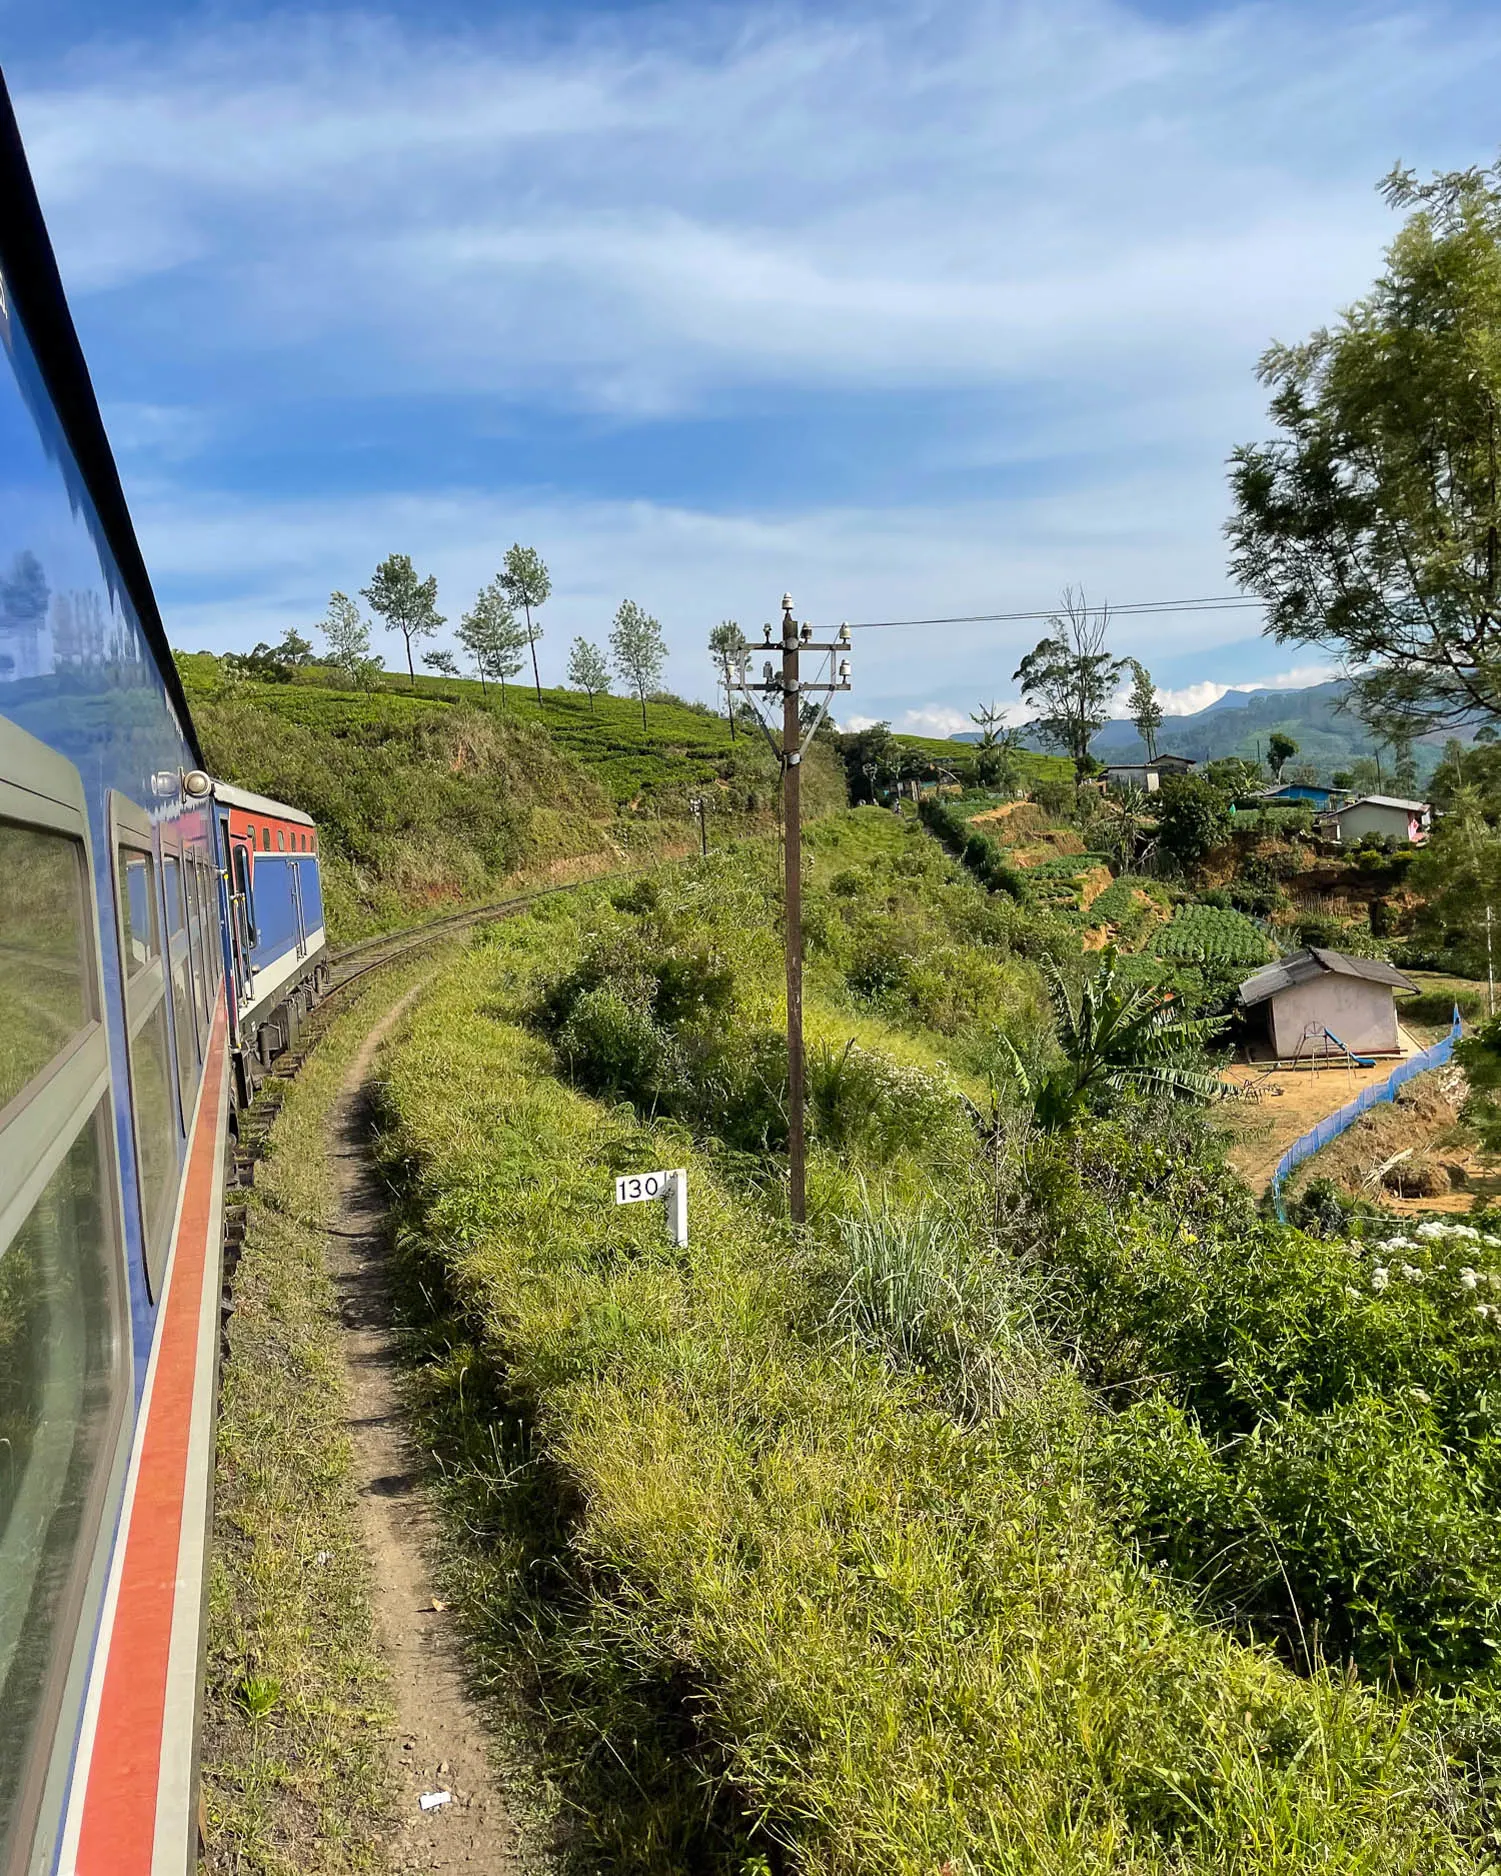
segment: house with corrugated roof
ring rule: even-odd
[[[1365,795],[1357,798],[1332,811],[1328,823],[1341,844],[1357,844],[1365,835],[1372,834],[1419,843],[1426,839],[1431,826],[1431,807],[1427,802],[1381,795]]]
[[[1311,945],[1257,971],[1239,986],[1236,999],[1247,1014],[1253,1042],[1265,1045],[1276,1060],[1313,1059],[1326,1056],[1402,1054],[1395,998],[1399,990],[1415,994],[1419,986],[1383,960],[1352,956]]]

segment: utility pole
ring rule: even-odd
[[[850,642],[848,625],[842,625],[834,642],[815,643],[812,625],[795,621],[791,596],[783,594],[779,672],[767,658],[760,683],[750,683],[747,672],[748,652],[739,669],[740,687],[754,708],[782,774],[784,837],[784,910],[788,1062],[789,1216],[799,1226],[806,1220],[806,1184],[805,1061],[802,1000],[803,954],[801,918],[802,902],[801,766],[804,748],[822,726],[835,692],[850,690],[848,650]],[[804,653],[826,655],[827,666],[816,681],[804,681],[800,664]],[[802,698],[811,693],[825,698],[814,721],[805,729],[802,720]],[[769,722],[778,693],[782,700],[781,741],[774,739]],[[774,650],[771,625],[766,625],[763,650]]]
[[[1493,928],[1493,906],[1488,902],[1486,906],[1486,934],[1488,993],[1488,1013],[1493,1018],[1496,1014],[1492,932]]]
[[[690,798],[689,805],[692,812],[696,815],[699,824],[701,840],[701,857],[708,858],[706,824],[706,813],[707,803],[701,795]]]

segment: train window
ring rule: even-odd
[[[187,910],[191,955],[194,971],[200,1054],[206,1048],[210,1014],[213,1003],[213,988],[207,933],[209,929],[204,914],[204,888],[205,870],[195,854],[185,858],[184,880],[187,887]]]
[[[87,938],[88,916],[82,844],[63,833],[0,822],[0,876],[6,883],[0,902],[0,1110],[4,1110],[29,1083],[61,1055],[95,1017],[91,992],[92,966]]]
[[[106,1105],[101,1100],[0,1256],[0,1423],[5,1459],[0,1469],[0,1821],[19,1811],[30,1762],[42,1754],[51,1738],[83,1592],[120,1394],[118,1256],[114,1234]]]
[[[178,856],[166,855],[163,859],[163,884],[167,913],[167,952],[172,998],[173,1027],[178,1073],[178,1090],[184,1131],[189,1126],[196,1094],[198,1057],[196,1021],[191,974],[192,964],[182,864]]]
[[[235,892],[239,900],[244,940],[247,949],[253,948],[258,940],[254,917],[254,908],[250,875],[250,848],[237,844],[233,849],[233,864]]]
[[[176,1198],[181,1131],[167,1010],[167,974],[156,933],[153,929],[147,961],[135,963],[127,978],[125,1002],[128,1062],[133,1111],[141,1220],[148,1284],[153,1298],[159,1295]],[[149,822],[139,809],[120,795],[111,795],[111,805],[116,837],[118,905],[122,950],[133,951],[140,945],[141,900],[154,907],[154,857],[146,843],[150,838]],[[137,881],[145,881],[145,893],[137,893]]]
[[[269,852],[271,849],[271,831],[269,827],[263,827],[261,831],[262,833],[262,850]]]
[[[278,829],[276,835],[276,842],[278,851],[286,851],[286,836],[284,830]]]
[[[153,861],[150,853],[122,847],[117,854],[119,898],[122,926],[122,948],[127,978],[133,979],[159,956],[160,949],[153,878]]]
[[[129,1380],[128,1318],[124,1305],[108,1045],[104,1025],[84,796],[75,768],[0,717],[0,1310],[0,1867],[11,1868],[31,1840],[54,1754],[71,1746],[72,1728],[59,1722],[92,1628],[85,1600],[99,1591],[97,1545],[106,1495],[123,1459],[119,1435]]]

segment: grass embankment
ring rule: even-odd
[[[351,1008],[340,1014],[288,1090],[247,1198],[247,1231],[236,1274],[219,1409],[202,1779],[207,1818],[205,1870],[216,1876],[335,1876],[386,1868],[381,1849],[390,1808],[388,1686],[373,1632],[367,1563],[351,1481],[338,1311],[323,1254],[337,1199],[326,1144],[327,1119],[369,1026],[434,965],[432,958],[373,974]]]
[[[409,1196],[408,1253],[455,1313],[428,1389],[467,1432],[468,1509],[495,1561],[470,1585],[470,1617],[500,1650],[529,1645],[538,1689],[572,1753],[569,1791],[599,1860],[633,1869],[1154,1872],[1457,1871],[1478,1868],[1432,1800],[1433,1765],[1399,1704],[1315,1667],[1302,1676],[1194,1618],[1186,1599],[1141,1563],[1102,1509],[1090,1475],[1092,1407],[1077,1374],[1041,1350],[1009,1278],[982,1295],[986,1263],[959,1250],[921,1312],[917,1266],[855,1257],[875,1225],[829,1218],[812,1248],[730,1185],[681,1128],[592,1100],[556,1079],[557,1058],[532,1027],[541,998],[591,946],[596,915],[577,903],[511,922],[443,974],[391,1061],[385,1089],[391,1161]],[[614,1171],[687,1163],[692,1244],[672,1250],[653,1209],[612,1206]],[[923,1355],[951,1341],[957,1309],[986,1318],[986,1387],[955,1390]],[[545,1558],[504,1537],[507,1500],[543,1492],[558,1510]],[[691,982],[681,952],[651,996],[664,1035]],[[576,983],[569,1018],[585,1003],[602,1024],[608,985]],[[713,1025],[711,972],[698,978]],[[830,1295],[828,1258],[846,1257]],[[978,922],[993,915],[971,887]]]
[[[776,806],[775,780],[765,745],[742,736],[732,743],[725,722],[678,703],[648,704],[646,729],[621,699],[598,698],[592,716],[581,696],[544,691],[543,712],[513,688],[504,710],[494,686],[485,700],[477,683],[420,678],[416,691],[389,687],[370,693],[333,689],[323,669],[302,670],[290,683],[225,683],[219,662],[205,653],[178,659],[210,768],[232,782],[299,806],[319,823],[327,923],[335,944],[501,896],[515,887],[574,878],[688,850],[699,838],[687,804],[695,792],[709,800],[711,837],[771,825]],[[807,788],[813,812],[844,804],[843,783],[832,755],[821,748],[809,756]]]

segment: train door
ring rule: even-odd
[[[249,846],[244,841],[234,840],[230,850],[230,903],[231,923],[237,966],[238,1003],[241,1008],[252,1000],[254,968],[253,955],[257,935],[255,922],[252,872]]]
[[[302,894],[302,876],[300,863],[294,858],[289,860],[288,865],[292,886],[292,901],[296,925],[296,956],[300,959],[307,955],[306,928]]]

